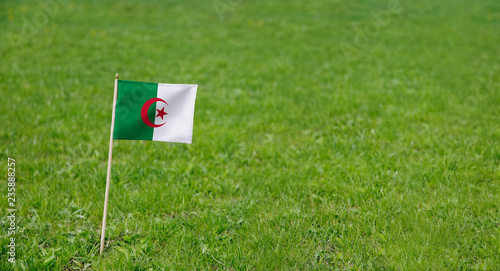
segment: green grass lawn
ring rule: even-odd
[[[431,0],[287,1],[133,1],[4,1],[0,2],[0,174],[0,270],[458,270],[494,270],[500,267],[500,3],[496,0],[472,1]],[[141,141],[115,141],[114,159],[104,255],[99,252],[115,72],[124,80],[198,84],[192,145]],[[16,265],[8,263],[7,159],[16,159],[16,246]]]

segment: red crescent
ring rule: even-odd
[[[168,105],[163,99],[159,98],[153,98],[146,101],[141,110],[141,116],[143,121],[147,126],[155,128],[160,127],[166,123],[159,124],[155,124],[150,121],[148,117],[148,110],[151,105],[156,102],[162,102]]]

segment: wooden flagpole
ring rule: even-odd
[[[113,139],[113,135],[115,120],[115,111],[117,96],[117,92],[118,72],[115,77],[114,94],[113,102],[112,117],[111,126],[110,139],[109,150],[108,163],[106,183],[105,197],[104,206],[103,217],[103,221],[101,235],[100,254],[102,254],[104,249],[105,234],[106,222],[108,202],[110,182],[111,172],[112,161]]]

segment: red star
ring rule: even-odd
[[[157,110],[157,114],[156,117],[161,117],[162,121],[163,120],[163,116],[169,114],[164,112],[164,108],[160,109],[162,110],[156,109]]]

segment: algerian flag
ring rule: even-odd
[[[192,143],[193,122],[195,101],[197,89],[197,85],[152,83],[118,80],[117,89],[115,120],[113,135],[113,139],[140,140],[167,141],[167,142]]]

